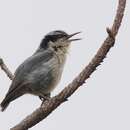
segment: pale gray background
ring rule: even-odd
[[[107,35],[105,29],[107,26],[111,26],[116,9],[118,0],[63,0],[12,0],[0,0],[0,55],[8,66],[14,72],[18,65],[35,51],[44,35],[50,31],[57,29],[61,29],[71,33],[78,31],[84,32],[78,36],[83,38],[83,40],[78,42],[73,43],[69,53],[68,58],[61,81],[57,88],[53,93],[53,95],[57,94],[62,89],[77,75],[90,60],[100,46],[102,42]],[[112,48],[104,62],[85,84],[70,98],[68,102],[64,103],[43,121],[30,130],[67,130],[65,129],[74,130],[130,130],[130,82],[129,75],[130,57],[129,59],[130,51],[130,44],[129,40],[130,30],[130,23],[129,18],[130,12],[130,1],[128,1],[124,19],[118,36],[116,41],[116,45]],[[0,130],[8,130],[20,121],[39,106],[41,102],[37,97],[27,95],[18,99],[11,103],[6,111],[0,114]],[[9,87],[10,81],[2,70],[0,72],[0,102],[2,101]]]

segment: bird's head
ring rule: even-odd
[[[60,30],[55,30],[57,31],[53,31],[47,34],[42,41],[40,45],[40,49],[41,48],[45,49],[52,48],[55,50],[59,49],[60,47],[60,49],[64,48],[68,48],[71,42],[74,41],[81,40],[79,39],[69,39],[71,38],[77,34],[81,33],[79,32],[71,34],[70,35],[65,32]]]

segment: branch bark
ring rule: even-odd
[[[102,45],[97,52],[97,53],[94,57],[90,62],[76,78],[66,87],[57,95],[44,102],[42,106],[36,109],[33,113],[29,115],[23,120],[18,124],[14,127],[10,129],[13,130],[27,130],[35,125],[44,119],[54,110],[60,105],[64,102],[67,101],[68,97],[70,97],[84,82],[85,84],[85,80],[89,78],[92,73],[96,70],[97,66],[99,66],[103,60],[106,56],[110,49],[114,44],[115,42],[115,38],[118,32],[119,28],[121,24],[124,13],[126,2],[126,0],[119,0],[118,5],[118,7],[114,21],[114,22],[111,29],[107,28],[108,37],[105,40]],[[12,78],[9,79],[13,79],[13,77],[11,76]],[[7,74],[8,76],[8,73]]]
[[[13,80],[14,76],[8,68],[4,62],[2,58],[0,58],[0,66],[2,70],[6,73],[10,80]]]

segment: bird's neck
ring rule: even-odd
[[[54,52],[58,59],[60,64],[64,64],[66,60],[66,56],[68,52],[69,48],[69,46],[65,47],[61,47],[57,48]]]

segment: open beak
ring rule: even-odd
[[[67,36],[67,38],[70,42],[74,41],[81,40],[81,38],[73,39],[69,39],[72,37],[82,32],[77,32],[72,34],[71,34]]]

